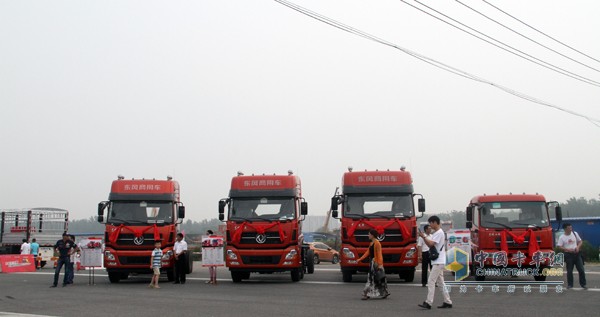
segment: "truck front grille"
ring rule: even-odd
[[[242,256],[242,260],[244,264],[278,264],[280,261],[280,256]]]

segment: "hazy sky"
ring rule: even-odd
[[[231,177],[240,169],[246,173],[286,173],[289,168],[301,177],[310,215],[325,215],[330,199],[348,165],[361,169],[399,169],[403,164],[412,172],[415,191],[425,196],[429,212],[463,210],[472,196],[485,193],[543,193],[550,200],[564,201],[573,196],[597,199],[600,192],[600,128],[586,120],[515,97],[493,87],[450,74],[389,47],[340,31],[270,0],[241,1],[4,1],[0,1],[0,208],[53,207],[70,209],[72,219],[94,216],[98,202],[107,199],[111,182],[119,173],[129,178],[163,178],[172,174],[180,183],[188,217],[195,220],[217,217],[217,201],[228,194]],[[600,118],[600,88],[560,75],[510,54],[448,26],[396,0],[368,1],[332,0],[295,0],[295,3],[409,49],[526,94],[595,118]],[[488,0],[526,22],[600,61],[600,1],[508,1]],[[454,1],[423,1],[468,25],[574,73],[600,81],[600,73],[559,56],[509,32]],[[462,1],[592,68],[600,69],[600,63],[558,45],[477,0]]]

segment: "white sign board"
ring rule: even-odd
[[[224,245],[224,240],[222,236],[202,236],[202,266],[225,266],[223,249]]]
[[[471,256],[470,229],[449,229],[446,234],[447,239],[446,250],[451,250],[452,248],[456,248],[460,249],[470,256]],[[447,257],[450,256],[450,252],[447,252]]]
[[[103,267],[103,244],[101,239],[88,238],[79,240],[80,256],[81,267]]]

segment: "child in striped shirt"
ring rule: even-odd
[[[150,284],[149,285],[150,288],[161,288],[158,286],[158,282],[160,275],[161,261],[163,254],[162,250],[161,249],[161,241],[156,241],[155,244],[155,248],[152,252],[150,262],[151,262],[150,266],[153,271],[153,276]]]

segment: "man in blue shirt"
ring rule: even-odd
[[[68,284],[68,277],[70,273],[69,267],[70,261],[70,256],[74,249],[74,243],[70,239],[69,235],[65,232],[62,236],[62,240],[57,241],[54,247],[55,251],[59,253],[59,256],[54,276],[54,281],[52,287],[57,287],[60,271],[63,265],[65,266],[65,272],[63,282],[63,288]]]
[[[31,253],[34,257],[34,260],[36,264],[36,269],[40,269],[39,262],[37,259],[39,255],[39,244],[37,243],[35,237],[34,239],[33,237],[32,242],[30,245]]]

